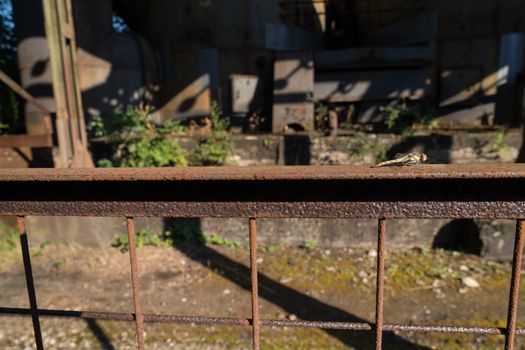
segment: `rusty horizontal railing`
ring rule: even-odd
[[[46,316],[135,321],[138,349],[144,349],[144,322],[165,322],[251,326],[253,349],[259,349],[259,328],[269,326],[332,329],[376,332],[376,349],[382,349],[382,336],[384,331],[457,333],[505,335],[505,349],[513,349],[516,335],[525,335],[525,329],[516,328],[517,310],[525,226],[525,164],[484,164],[480,165],[435,165],[395,168],[335,167],[290,167],[119,169],[32,169],[0,170],[0,215],[17,215],[20,234],[30,308],[0,307],[0,314],[32,315],[36,349],[44,349],[40,327],[40,317]],[[517,220],[507,324],[506,328],[383,324],[383,302],[385,245],[388,220],[401,218],[507,218]],[[378,218],[378,242],[376,300],[376,315],[374,323],[289,320],[268,320],[259,318],[256,228],[257,219],[270,217],[323,218]],[[251,319],[170,315],[148,315],[142,313],[136,252],[133,243],[135,238],[134,219],[137,216],[246,218],[249,223],[252,315]],[[24,219],[29,215],[121,216],[127,220],[130,248],[131,275],[135,313],[124,313],[53,310],[38,309]]]

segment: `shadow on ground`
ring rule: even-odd
[[[259,296],[280,307],[290,314],[295,314],[300,320],[323,321],[356,322],[369,322],[343,310],[320,301],[286,286],[259,272],[258,276],[259,284]],[[221,276],[236,284],[247,291],[251,291],[250,271],[248,267],[206,246],[197,246],[190,244],[179,244],[175,243],[174,247],[191,259],[212,270],[222,270]],[[349,346],[359,349],[375,349],[375,332],[350,331],[342,330],[322,330]],[[384,332],[383,337],[384,349],[424,350],[429,348],[415,344],[398,336],[391,332]],[[197,228],[200,224],[199,219],[186,219],[182,222],[177,220],[178,224],[190,225]],[[171,219],[166,219],[167,228],[175,222]]]
[[[90,319],[86,319],[85,321],[88,327],[93,334],[96,338],[99,343],[104,350],[116,350],[116,348],[112,345],[110,340],[108,336],[102,327],[98,324],[96,320]]]

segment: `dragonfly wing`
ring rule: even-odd
[[[400,159],[406,156],[406,154],[404,153],[398,153],[395,155],[395,159]]]

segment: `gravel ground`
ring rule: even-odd
[[[389,252],[386,260],[385,323],[456,324],[505,327],[510,265],[485,261],[473,255],[423,249]],[[260,309],[262,318],[353,321],[370,322],[374,317],[375,258],[377,254],[374,249],[354,250],[350,249],[328,250],[318,248],[272,247],[259,253]],[[248,253],[245,248],[231,249],[216,246],[144,247],[138,250],[139,267],[144,313],[235,317],[250,317]],[[116,249],[99,250],[52,245],[31,251],[39,307],[75,310],[133,312],[129,273],[129,256]],[[43,318],[41,322],[45,349],[136,349],[133,322],[89,321],[67,318]],[[250,327],[156,324],[146,324],[146,349],[204,349],[217,350],[250,348]],[[265,329],[261,333],[262,349],[367,349],[373,346],[373,334],[297,329]],[[502,337],[480,337],[441,335],[385,334],[385,349],[494,349],[502,344]],[[27,297],[22,262],[17,258],[0,263],[0,306],[27,307]],[[0,316],[0,349],[34,349],[34,342],[30,317]],[[520,300],[520,315],[525,315],[522,309],[525,303]]]

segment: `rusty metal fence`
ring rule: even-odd
[[[163,322],[209,324],[226,324],[252,327],[253,349],[259,349],[259,327],[298,327],[375,332],[377,349],[382,349],[382,336],[384,331],[455,333],[501,335],[505,337],[505,349],[513,349],[516,335],[525,335],[525,329],[516,327],[517,311],[525,226],[525,164],[493,165],[434,165],[404,168],[328,167],[280,167],[149,169],[35,169],[0,170],[0,215],[17,215],[30,308],[0,307],[0,313],[32,316],[36,348],[43,349],[40,318],[46,316],[77,317],[87,319],[104,319],[136,322],[137,348],[144,349],[144,322]],[[517,220],[507,323],[506,328],[486,327],[412,325],[408,324],[383,324],[383,302],[385,245],[388,220],[405,218],[504,218]],[[288,218],[374,218],[378,220],[378,244],[376,294],[376,314],[374,323],[259,319],[256,228],[258,218]],[[172,315],[144,314],[141,305],[135,245],[134,216],[244,218],[249,222],[252,318],[203,317]],[[131,275],[135,313],[122,313],[38,309],[36,292],[34,287],[25,221],[25,216],[32,215],[119,216],[126,218],[130,248]]]

